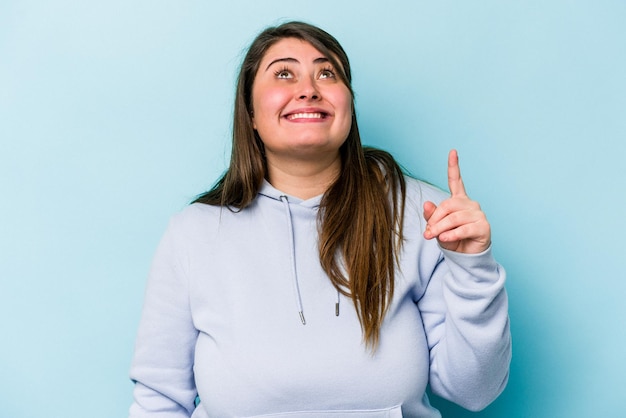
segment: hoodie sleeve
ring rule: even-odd
[[[194,381],[193,368],[195,343],[198,333],[193,324],[190,309],[185,250],[182,244],[180,222],[173,218],[157,249],[148,278],[143,310],[136,341],[134,357],[131,367],[130,376],[135,385],[133,395],[134,401],[130,409],[129,418],[165,417],[170,418],[190,417],[193,412],[197,393]]]
[[[430,353],[430,386],[434,393],[472,411],[479,411],[489,405],[503,390],[508,380],[511,351],[507,296],[504,288],[505,270],[494,260],[490,248],[479,254],[464,254],[442,249],[439,261],[433,271],[425,293],[418,303],[426,330]]]

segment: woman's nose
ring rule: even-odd
[[[314,80],[308,77],[301,80],[299,84],[298,97],[301,100],[319,100],[321,96],[319,91]]]

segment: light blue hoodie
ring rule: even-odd
[[[286,196],[266,182],[252,205],[240,212],[194,203],[173,218],[159,246],[150,273],[130,376],[136,383],[130,417],[206,418],[211,417],[441,417],[438,411],[431,407],[425,392],[428,383],[434,393],[475,411],[483,408],[499,395],[507,383],[511,351],[504,270],[496,263],[489,250],[481,254],[469,255],[442,250],[434,240],[426,241],[422,235],[425,223],[421,213],[424,200],[439,202],[446,197],[441,191],[415,180],[407,179],[407,203],[403,244],[393,300],[382,327],[380,345],[374,354],[364,346],[360,325],[352,301],[337,292],[320,266],[317,242],[317,214],[321,196],[307,200]]]

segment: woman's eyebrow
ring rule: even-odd
[[[270,62],[266,68],[266,71],[273,65],[276,63],[281,62],[300,63],[297,59],[289,57],[284,57],[286,58],[279,58],[274,60]],[[325,57],[320,57],[313,60],[313,63],[316,64],[327,62],[329,62],[329,60]]]

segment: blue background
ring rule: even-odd
[[[22,1],[2,0],[0,10],[0,417],[108,418],[126,416],[133,386],[127,378],[149,262],[169,217],[212,183],[228,162],[234,76],[243,50],[262,27],[288,19],[303,19],[325,28],[341,41],[352,60],[358,112],[364,142],[390,150],[415,175],[446,188],[446,151],[458,147],[468,194],[481,203],[493,226],[496,256],[507,267],[514,348],[510,382],[504,394],[484,412],[473,414],[434,398],[446,417],[622,417],[626,412],[626,279],[623,268],[626,229],[624,212],[626,132],[626,1],[357,1],[271,2],[254,0],[214,3],[207,1]]]

